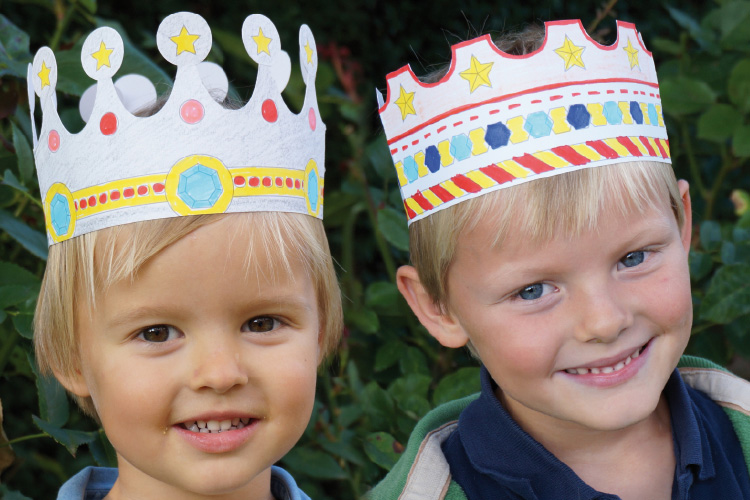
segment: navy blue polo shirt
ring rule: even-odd
[[[464,490],[469,500],[487,499],[496,500],[556,500],[560,499],[591,500],[616,500],[619,496],[598,492],[586,484],[568,467],[528,434],[512,419],[494,394],[495,385],[486,369],[481,367],[481,395],[461,413],[457,428],[442,445],[453,478]],[[676,369],[668,381],[665,391],[670,410],[675,453],[677,460],[672,492],[672,500],[687,500],[750,499],[750,479],[739,442],[729,419],[722,409],[704,394],[687,386]]]

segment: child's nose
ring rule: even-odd
[[[193,373],[190,387],[194,390],[209,389],[222,394],[234,387],[247,384],[249,377],[243,365],[239,349],[230,342],[220,342],[212,342],[210,346],[197,346],[194,355]]]
[[[613,342],[625,330],[632,324],[632,313],[628,307],[626,300],[608,286],[591,287],[581,293],[579,310],[580,320],[577,325],[576,338],[582,342]]]

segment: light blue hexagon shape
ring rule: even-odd
[[[186,205],[192,209],[203,209],[212,207],[222,194],[223,190],[218,173],[214,170],[200,164],[196,164],[188,169],[180,175],[177,193],[180,198]]]
[[[58,236],[61,236],[67,233],[69,229],[71,220],[71,215],[68,200],[61,194],[57,192],[50,203],[50,214],[52,226]]]
[[[617,103],[613,101],[609,101],[604,103],[603,108],[603,113],[608,123],[608,124],[615,125],[622,123],[623,115]]]
[[[405,175],[407,178],[408,182],[414,182],[418,177],[418,166],[416,162],[411,155],[403,160],[403,166]]]
[[[529,114],[523,127],[532,137],[536,138],[548,136],[552,132],[553,121],[543,110]]]
[[[655,106],[653,103],[649,103],[648,106],[648,114],[649,120],[651,125],[657,126],[659,125],[658,118],[658,114],[656,110]]]
[[[464,134],[454,136],[451,140],[450,147],[450,152],[453,157],[457,160],[463,160],[471,156],[472,147],[472,143],[468,136]]]
[[[313,212],[317,212],[318,198],[318,180],[317,176],[315,172],[311,170],[308,174],[307,185],[307,193],[310,206]]]

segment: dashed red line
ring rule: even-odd
[[[463,124],[463,121],[460,121],[455,123],[454,122],[453,127],[455,127],[459,126]]]
[[[554,101],[563,98],[563,96],[561,95],[550,96],[550,101]]]
[[[514,104],[510,104],[508,107],[509,110],[514,109],[520,106],[520,104],[518,103]]]
[[[478,119],[480,117],[476,116],[471,116],[470,119],[470,121],[473,121]]]
[[[437,129],[437,133],[441,133],[443,131],[447,129],[447,126],[443,126]]]

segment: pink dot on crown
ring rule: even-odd
[[[278,113],[277,108],[275,104],[271,99],[268,99],[263,102],[261,110],[263,118],[267,121],[271,123],[275,122],[278,118]]]
[[[189,100],[182,104],[180,111],[180,115],[183,120],[184,121],[189,124],[193,124],[197,123],[202,120],[204,113],[204,109],[202,105],[199,101],[195,100]]]
[[[60,143],[60,138],[59,133],[55,130],[51,130],[48,136],[48,146],[51,151],[55,152],[59,149]]]
[[[111,112],[109,112],[102,116],[100,123],[100,129],[103,135],[111,135],[115,133],[117,129],[117,118],[115,114]]]
[[[309,125],[312,131],[315,131],[317,123],[317,118],[315,112],[313,108],[310,108],[308,113]]]

